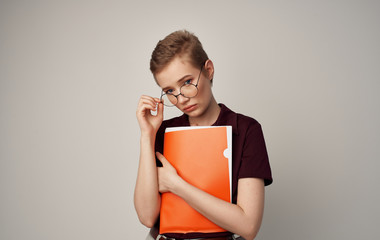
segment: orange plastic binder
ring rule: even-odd
[[[226,201],[231,202],[232,192],[231,180],[232,170],[231,154],[232,152],[232,126],[216,126],[214,127],[189,127],[167,128],[165,133],[164,142],[164,155],[167,159],[176,169],[179,175],[186,181],[196,187],[210,194]],[[187,204],[183,199],[172,193],[163,193],[160,212],[160,234],[167,233],[181,233],[200,232],[205,233],[226,231],[210,221]]]

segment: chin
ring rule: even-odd
[[[189,117],[196,118],[201,116],[202,115],[202,111],[201,113],[200,109],[197,109],[193,111],[188,113],[185,112]]]

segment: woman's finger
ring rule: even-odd
[[[144,103],[147,104],[152,104],[150,105],[154,106],[158,103],[155,101],[156,100],[150,97],[141,97],[139,102],[139,106],[140,105]]]
[[[142,94],[141,99],[151,100],[150,101],[158,103],[161,102],[160,98],[152,97],[147,95],[143,95]]]
[[[164,167],[170,165],[171,165],[164,156],[165,155],[160,154],[162,153],[156,152],[156,156],[160,161]]]
[[[158,116],[163,119],[163,115],[164,107],[163,103],[159,102],[161,103],[158,103],[157,108],[157,116]]]

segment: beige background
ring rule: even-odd
[[[234,110],[254,117],[262,124],[273,170],[274,184],[267,188],[265,214],[262,228],[257,239],[279,239],[283,240],[306,239],[373,239],[379,235],[380,196],[379,191],[380,91],[380,1],[180,1],[32,1],[0,0],[0,239],[60,240],[73,239],[143,239],[148,231],[138,221],[132,202],[138,160],[139,134],[135,113],[138,99],[141,94],[158,96],[160,91],[155,84],[149,71],[150,54],[158,40],[175,30],[185,28],[197,34],[216,67],[214,90],[216,98]],[[179,114],[174,109],[165,113],[167,118]]]

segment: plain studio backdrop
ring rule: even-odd
[[[380,1],[374,1],[173,1],[24,1],[10,0],[0,2],[0,240],[144,239],[148,229],[139,223],[133,204],[133,194],[139,155],[139,129],[135,114],[138,100],[142,93],[159,97],[160,89],[155,84],[149,69],[150,54],[158,41],[174,30],[187,29],[195,33],[201,40],[216,69],[213,88],[216,99],[236,111],[254,117],[262,124],[274,177],[274,184],[266,188],[266,203],[263,224],[257,239],[308,240],[331,239],[374,239],[380,235],[379,222],[380,113]],[[165,118],[180,115],[178,110],[166,109]]]

